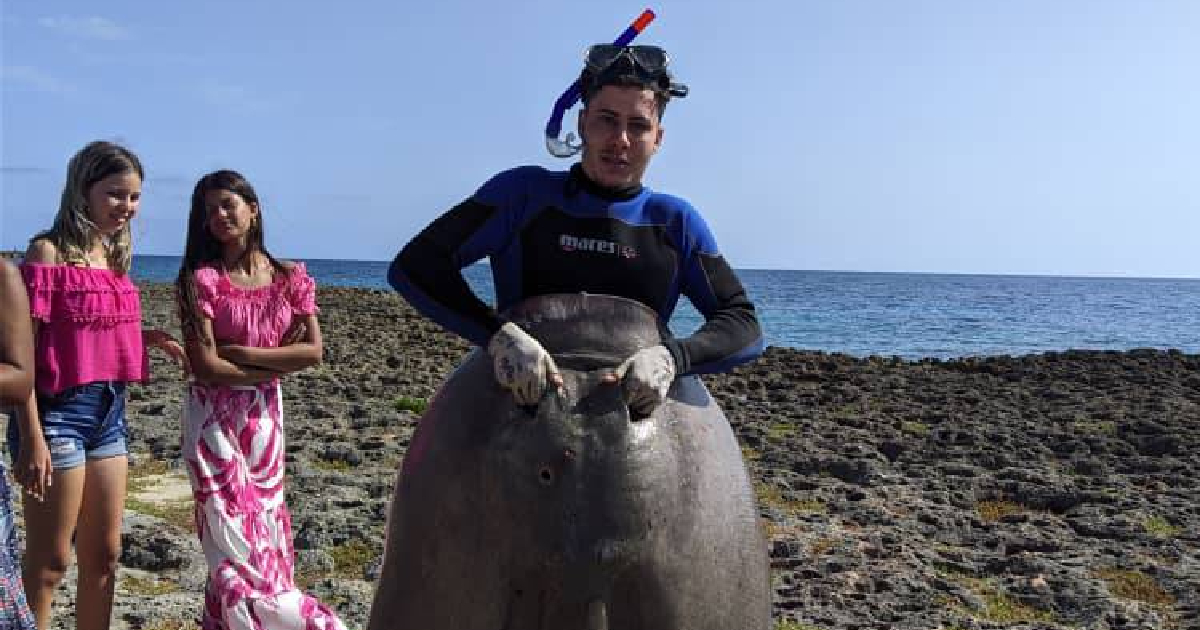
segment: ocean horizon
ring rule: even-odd
[[[898,356],[906,359],[1028,354],[1072,350],[1172,349],[1200,354],[1200,279],[883,272],[741,269],[737,271],[756,306],[768,345],[862,356]],[[302,259],[320,286],[391,290],[385,277],[390,261]],[[179,266],[179,256],[137,255],[131,275],[143,282],[173,282]],[[669,325],[676,335],[690,335],[703,320],[684,297]],[[464,270],[469,284],[486,302],[494,299],[489,266],[482,262]]]

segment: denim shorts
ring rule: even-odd
[[[53,396],[38,396],[38,406],[42,431],[49,449],[54,470],[65,470],[83,465],[87,459],[99,459],[128,454],[127,439],[125,382],[94,382],[69,388]],[[9,421],[7,439],[12,461],[17,461],[20,439],[18,421],[14,418]]]

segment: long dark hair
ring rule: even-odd
[[[268,260],[276,272],[286,273],[286,268],[265,248],[262,224],[262,208],[258,196],[247,179],[239,173],[231,170],[219,170],[203,176],[197,183],[192,194],[185,248],[179,272],[175,282],[182,334],[186,337],[193,336],[198,339],[204,339],[197,310],[196,291],[194,277],[196,270],[222,260],[223,246],[210,232],[207,226],[207,210],[205,206],[205,196],[210,191],[221,190],[236,194],[247,203],[256,205],[258,209],[248,233],[248,245],[243,256],[251,256],[255,252],[261,252]]]

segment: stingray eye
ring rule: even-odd
[[[551,467],[547,465],[540,468],[538,475],[540,482],[544,485],[549,485],[553,483],[555,477],[554,472]]]

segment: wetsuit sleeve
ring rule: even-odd
[[[705,319],[705,323],[689,338],[667,340],[664,344],[672,354],[678,374],[692,374],[721,372],[760,356],[764,350],[764,341],[755,309],[738,277],[717,249],[715,240],[704,221],[693,211],[688,221],[687,234],[693,245],[682,270],[682,291]]]
[[[388,278],[390,285],[403,295],[415,309],[444,327],[477,345],[484,346],[502,323],[495,310],[474,293],[463,276],[462,269],[498,251],[510,237],[506,216],[506,208],[515,188],[519,186],[519,174],[509,171],[496,176],[477,191],[473,197],[459,204],[435,220],[408,243],[395,258],[389,269]]]

